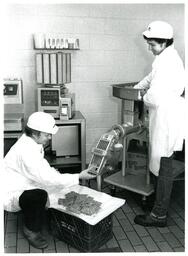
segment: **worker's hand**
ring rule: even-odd
[[[89,173],[89,170],[94,168],[96,167],[92,166],[91,167],[82,171],[79,175],[79,179],[88,179],[86,180],[96,178],[96,175],[94,174]]]
[[[139,100],[143,100],[143,96],[146,94],[147,90],[146,89],[142,89],[140,90],[139,91],[138,98]]]
[[[138,89],[140,89],[140,87],[139,83],[138,83],[134,85],[133,88]]]
[[[148,89],[142,89],[144,90],[140,90],[140,94],[142,98],[145,94],[146,94],[147,90]]]

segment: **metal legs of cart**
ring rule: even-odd
[[[123,146],[122,165],[122,169],[119,171],[105,178],[104,179],[104,183],[105,182],[112,185],[112,187],[111,191],[114,195],[116,187],[119,187],[139,194],[142,195],[142,199],[143,203],[146,201],[146,197],[151,195],[154,191],[154,188],[150,181],[150,173],[149,168],[146,168],[146,169],[145,173],[136,175],[129,172],[129,170],[126,165],[127,157],[127,149],[128,147],[129,135],[133,138],[138,138],[139,140],[139,136],[137,133],[141,127],[140,128],[138,124],[137,126],[125,128],[125,136],[123,139]],[[101,190],[102,182],[102,177],[100,174],[97,178],[97,186],[99,191]]]

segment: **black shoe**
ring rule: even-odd
[[[134,220],[135,223],[143,226],[150,226],[161,227],[165,227],[167,225],[167,221],[166,218],[162,219],[156,218],[157,217],[153,217],[150,215],[137,215]]]
[[[47,247],[48,245],[47,241],[45,239],[40,232],[34,232],[30,230],[26,227],[24,225],[23,229],[23,233],[25,237],[32,246],[38,249],[43,249]]]

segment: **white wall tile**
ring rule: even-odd
[[[103,82],[76,82],[75,84],[74,82],[75,93],[76,91],[76,96],[77,100],[83,100],[83,95],[84,97],[90,99],[88,98],[100,99],[107,98],[107,99],[111,96],[112,92],[111,87],[108,82],[107,84]]]
[[[112,17],[110,18],[115,17],[119,17],[120,11],[120,9],[118,5],[114,4],[92,4],[92,8],[90,8],[90,16],[95,17]]]
[[[45,33],[74,33],[75,31],[74,32],[75,23],[74,18],[70,17],[64,17],[53,15],[55,16],[37,16],[36,19],[36,32],[40,31],[39,32],[43,31]]]
[[[111,69],[111,67],[105,66],[79,66],[81,67],[75,66],[74,70],[72,72],[72,81],[74,82],[79,81],[77,82],[85,81],[83,82],[90,81],[108,81],[111,79],[111,75],[113,75],[109,72],[113,71]]]
[[[17,66],[15,67],[21,66],[30,67],[34,67],[35,65],[35,60],[33,52],[33,50],[19,50],[10,48],[10,49],[7,55],[6,56],[6,61],[7,63],[11,63],[12,66]]]
[[[173,25],[175,34],[175,45],[184,61],[185,46],[184,37],[184,19],[183,4],[149,4],[145,3],[143,4],[37,4],[32,5],[24,4],[10,4],[7,13],[8,22],[5,33],[7,57],[6,56],[4,75],[6,76],[19,77],[23,79],[24,93],[24,108],[26,117],[36,110],[36,90],[38,86],[36,83],[35,64],[35,52],[33,46],[33,34],[38,32],[65,37],[72,37],[79,38],[80,42],[80,51],[76,51],[72,52],[72,83],[68,85],[69,90],[76,93],[76,109],[81,111],[86,119],[86,139],[87,159],[88,161],[91,154],[91,148],[96,145],[97,141],[102,134],[114,124],[120,122],[120,118],[121,100],[113,97],[111,85],[117,83],[121,83],[140,80],[150,71],[153,57],[148,51],[145,43],[142,37],[142,33],[146,28],[149,22],[155,19],[163,19],[169,22]]]
[[[74,19],[75,25],[75,32],[77,33],[84,34],[82,33],[93,34],[104,34],[104,19],[85,18],[84,18],[85,17],[81,18],[76,18]]]
[[[73,65],[84,66],[87,62],[88,64],[88,66],[97,66],[106,65],[106,64],[104,56],[104,51],[100,50],[86,50],[84,51],[78,51],[74,56],[72,59],[72,65],[75,66]]]
[[[74,17],[76,16],[81,17],[85,17],[89,16],[90,10],[90,6],[86,4],[53,4],[49,5],[39,5],[36,12],[38,16],[42,15],[49,16],[54,16],[54,13],[56,16],[69,17]]]

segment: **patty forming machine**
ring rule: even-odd
[[[97,181],[97,189],[101,192],[102,180],[107,183],[112,185],[112,188],[120,187],[127,190],[143,195],[143,200],[154,192],[154,188],[150,181],[150,177],[149,168],[146,168],[145,172],[138,175],[132,174],[130,173],[126,164],[127,158],[127,151],[129,143],[131,139],[135,139],[147,143],[147,149],[148,147],[148,116],[147,111],[143,103],[141,95],[141,89],[134,89],[133,86],[137,83],[127,83],[123,84],[116,84],[112,85],[113,96],[121,99],[121,124],[114,125],[111,129],[101,136],[95,148],[93,148],[92,153],[91,159],[89,165],[94,167],[91,172],[96,175]],[[114,163],[112,160],[116,161],[115,157],[118,158],[121,152],[122,156],[122,164],[121,170],[114,173],[102,179],[102,175],[104,174],[107,169],[110,169],[110,163]]]

